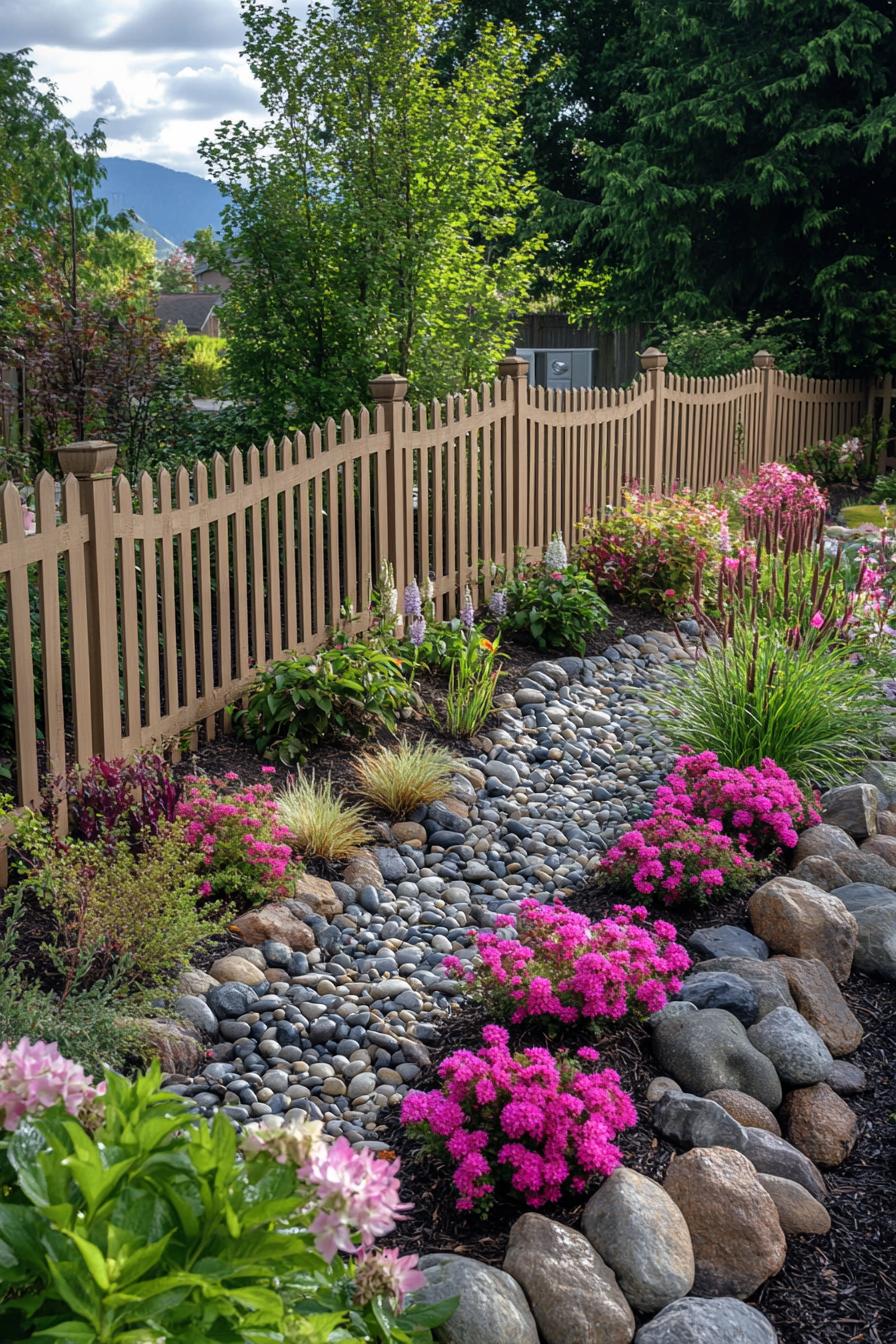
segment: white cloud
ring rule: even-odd
[[[238,55],[243,32],[236,0],[0,0],[0,43],[5,50],[32,47],[38,76],[51,78],[68,102],[66,110],[80,130],[89,127],[98,116],[104,118],[108,154],[142,158],[206,175],[197,146],[224,118],[243,118],[253,123],[262,120],[257,91],[245,61]],[[302,0],[288,0],[294,11],[305,9]]]

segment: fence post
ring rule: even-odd
[[[386,460],[386,500],[388,524],[387,553],[394,567],[396,586],[400,594],[410,579],[408,565],[413,553],[413,485],[406,443],[406,397],[409,380],[397,374],[383,374],[369,382],[369,390],[376,404],[383,406],[386,430],[391,438]],[[384,541],[380,538],[380,548]]]
[[[55,450],[62,474],[72,473],[78,481],[81,510],[88,522],[89,534],[85,549],[86,624],[85,643],[90,652],[90,701],[93,752],[109,759],[121,753],[121,720],[119,674],[118,616],[116,586],[116,546],[114,533],[113,476],[117,452],[115,444],[95,440],[72,443]]]
[[[528,557],[530,546],[529,530],[528,431],[526,415],[528,400],[528,362],[518,356],[508,356],[498,362],[499,379],[511,379],[510,399],[511,415],[508,426],[504,488],[505,522],[505,567],[509,574],[514,569],[516,548],[523,547]]]
[[[762,404],[760,434],[760,451],[758,460],[749,464],[754,471],[761,463],[774,460],[775,456],[774,437],[774,386],[773,373],[775,366],[774,356],[768,351],[762,350],[755,353],[753,357],[753,366],[760,371],[762,383]]]
[[[669,357],[655,347],[650,347],[639,355],[641,370],[647,375],[648,385],[653,395],[653,405],[650,423],[650,435],[645,456],[645,468],[649,462],[649,479],[645,483],[649,492],[661,493],[664,482],[664,427],[665,405],[665,370]]]

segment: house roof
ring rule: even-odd
[[[197,293],[167,294],[158,294],[156,302],[156,314],[163,325],[168,326],[182,322],[187,329],[200,330],[221,298],[217,293],[205,291]]]

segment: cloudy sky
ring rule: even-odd
[[[197,151],[198,142],[226,117],[258,118],[258,99],[246,65],[239,55],[242,33],[237,0],[0,0],[0,43],[5,51],[32,47],[38,75],[50,77],[67,100],[67,113],[81,130],[103,116],[109,154],[148,160],[206,175]],[[300,0],[289,0],[290,8],[301,9]]]

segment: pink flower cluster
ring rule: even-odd
[[[4,1130],[14,1131],[23,1117],[48,1108],[59,1102],[72,1117],[105,1092],[105,1081],[96,1086],[80,1065],[62,1056],[55,1042],[32,1041],[23,1036],[14,1048],[5,1042],[0,1045],[0,1113]]]
[[[739,507],[749,534],[756,535],[764,525],[780,517],[792,520],[798,516],[814,517],[826,507],[827,499],[811,475],[801,473],[781,462],[768,462],[760,466],[757,477],[740,498]]]
[[[398,1160],[388,1161],[365,1149],[353,1149],[345,1138],[341,1137],[334,1142],[315,1145],[306,1161],[298,1170],[299,1178],[311,1185],[316,1212],[310,1227],[318,1251],[329,1263],[339,1251],[353,1256],[360,1249],[369,1249],[377,1238],[391,1232],[408,1205],[401,1202],[397,1174],[400,1164]]]
[[[212,888],[222,885],[231,888],[239,884],[241,876],[245,879],[249,894],[284,896],[288,891],[284,878],[296,858],[288,841],[290,832],[277,821],[278,812],[272,785],[256,784],[235,788],[240,778],[232,772],[219,779],[202,776],[188,776],[175,815],[186,821],[185,840],[202,851],[204,866],[209,870]]]
[[[658,894],[666,906],[687,900],[700,901],[710,898],[723,887],[742,889],[757,885],[766,872],[766,866],[754,858],[747,848],[725,835],[722,821],[697,817],[682,807],[667,804],[656,807],[651,817],[637,822],[607,853],[602,861],[603,875],[614,883],[630,881],[641,895]]]
[[[493,1024],[483,1029],[484,1045],[474,1052],[465,1049],[454,1052],[440,1064],[441,1090],[406,1094],[401,1113],[402,1123],[417,1127],[453,1160],[458,1210],[487,1209],[497,1184],[507,1182],[533,1208],[559,1200],[567,1186],[580,1193],[594,1174],[609,1175],[622,1161],[614,1141],[619,1131],[637,1123],[636,1109],[614,1070],[586,1071],[568,1056],[533,1047],[512,1055],[507,1031]],[[598,1052],[590,1049],[578,1052],[584,1063],[596,1060]]]
[[[670,808],[695,816],[720,822],[730,838],[753,854],[770,853],[778,848],[793,848],[797,842],[799,830],[817,824],[820,818],[807,802],[798,784],[770,758],[764,758],[760,766],[741,769],[721,766],[715,753],[708,751],[699,754],[679,756],[673,771],[657,791],[655,807],[660,810]]]
[[[618,1020],[630,1012],[654,1012],[663,1007],[668,997],[680,988],[679,974],[691,965],[687,952],[677,943],[675,927],[661,919],[650,925],[645,907],[615,906],[613,916],[594,922],[566,907],[558,898],[548,906],[529,898],[521,902],[516,939],[483,930],[475,935],[480,964],[474,969],[453,956],[446,957],[442,965],[476,987],[476,992],[495,1012],[515,1024],[529,1017],[547,1017],[565,1024],[602,1018]],[[502,924],[514,925],[512,916],[498,917]]]
[[[355,1303],[362,1306],[380,1297],[391,1299],[399,1311],[403,1306],[406,1294],[424,1287],[426,1283],[425,1275],[418,1269],[418,1256],[414,1254],[401,1256],[397,1248],[379,1248],[372,1250],[362,1250],[357,1256],[354,1290]]]

